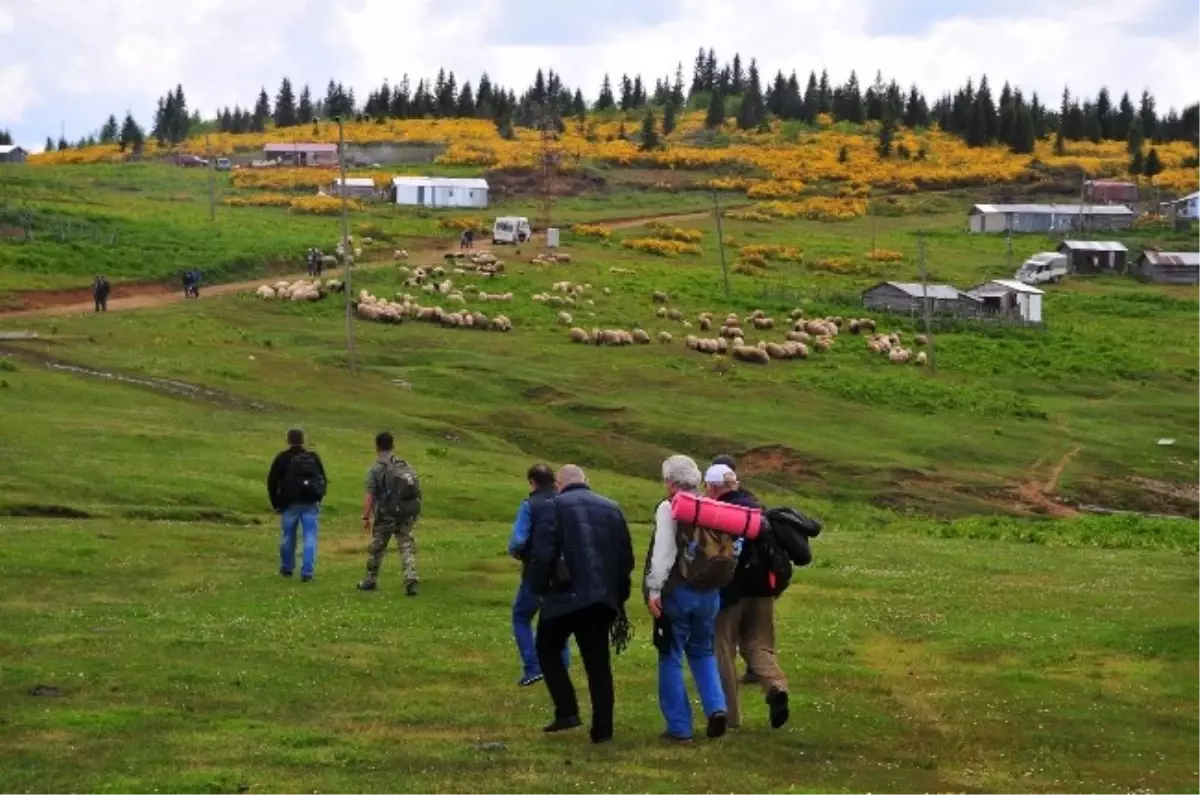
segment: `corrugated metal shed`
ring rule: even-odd
[[[989,283],[1000,285],[1016,292],[1038,295],[1043,295],[1044,291],[1016,280],[1002,279],[996,279]]]
[[[1130,216],[1134,214],[1131,209],[1123,205],[1117,205],[1043,204],[977,204],[972,207],[970,214],[1033,214],[1056,215],[1091,215]]]
[[[936,300],[954,300],[960,297],[960,291],[949,285],[932,284],[927,286],[927,294],[929,298]],[[915,298],[921,299],[926,295],[920,283],[886,282],[891,286]]]
[[[265,144],[263,148],[265,152],[300,153],[337,153],[337,144],[315,143],[285,143],[271,143]]]
[[[1064,240],[1059,247],[1060,250],[1065,248],[1071,251],[1094,251],[1117,252],[1127,252],[1128,250],[1122,243],[1115,241],[1094,241]]]
[[[461,178],[439,177],[409,176],[398,176],[393,178],[392,184],[399,186],[418,187],[423,186],[450,187],[468,189],[478,189],[487,190],[489,186],[486,180],[481,178]]]
[[[373,178],[357,178],[351,177],[346,179],[345,183],[348,188],[358,188],[375,189],[375,184]],[[336,187],[341,185],[341,178],[335,178],[332,184]]]
[[[1188,266],[1200,266],[1200,252],[1159,252],[1150,250],[1143,252],[1143,258],[1151,264],[1156,265],[1162,264]]]

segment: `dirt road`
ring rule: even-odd
[[[0,322],[30,317],[71,315],[94,312],[94,304],[90,287],[19,293],[23,303],[22,309],[7,311],[0,309]],[[157,282],[133,282],[114,285],[108,303],[108,311],[117,312],[156,307],[186,300],[179,285]],[[309,277],[304,273],[261,277],[253,280],[220,284],[202,287],[200,299],[254,290],[261,284],[284,280],[289,281]],[[613,229],[632,228],[653,220],[668,222],[695,220],[709,216],[710,212],[693,212],[683,214],[651,215],[596,221],[593,225]],[[459,250],[454,244],[449,248],[435,248],[413,251],[409,263],[420,266],[437,264],[446,253]],[[356,267],[357,271],[394,264],[393,260],[367,261]],[[324,279],[341,277],[341,269],[334,269],[323,274]]]

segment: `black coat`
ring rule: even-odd
[[[604,604],[616,611],[620,611],[630,595],[634,559],[631,538],[625,518],[616,503],[593,492],[584,484],[575,484],[565,488],[553,499],[531,504],[532,532],[532,553],[526,578],[534,593],[543,597],[542,617],[548,619],[572,613],[597,604]],[[560,548],[566,568],[570,575],[570,583],[563,586],[555,575]]]
[[[294,495],[286,494],[284,480],[287,470],[292,458],[300,452],[309,452],[315,460],[322,477],[327,477],[322,463],[316,452],[308,450],[302,446],[292,446],[278,454],[271,465],[267,480],[267,492],[273,508],[276,512],[282,512],[293,502]]]

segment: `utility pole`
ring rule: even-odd
[[[724,249],[720,207],[716,188],[712,187],[712,193],[718,238],[718,244],[720,255],[723,275],[725,296],[728,301],[731,296],[731,291]]]
[[[871,240],[871,256],[874,257],[876,250],[876,222],[873,204],[869,197],[867,201],[870,218]]]
[[[1008,216],[1006,240],[1006,268],[1011,274],[1012,270],[1012,215],[1010,212]]]
[[[936,372],[936,363],[934,337],[931,319],[931,313],[926,276],[924,240],[923,230],[918,230],[917,234],[918,242],[919,263],[923,297],[923,309],[925,329],[928,338],[929,350],[929,362],[931,372]]]
[[[206,154],[208,160],[209,172],[209,186],[210,222],[215,222],[215,162],[212,156],[209,135],[205,134]]]
[[[339,169],[340,173],[342,249],[343,254],[347,335],[347,350],[349,369],[353,375],[356,371],[353,324],[354,320],[352,282],[352,253],[349,246],[347,193],[346,188],[346,157],[344,139],[344,118],[340,114],[337,118],[339,133]]]

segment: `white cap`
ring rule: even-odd
[[[721,485],[725,483],[727,477],[732,476],[736,477],[733,469],[726,465],[722,464],[716,464],[709,467],[704,475],[704,479],[707,484],[716,485]]]

